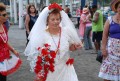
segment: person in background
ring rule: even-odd
[[[10,22],[8,18],[6,22],[4,22],[5,27],[6,25],[7,30],[9,30],[10,26]]]
[[[70,8],[66,7],[64,11],[66,12],[69,18],[73,17],[72,16],[70,12]]]
[[[105,22],[103,34],[102,41],[102,54],[104,59],[100,69],[99,76],[101,78],[105,80],[103,81],[120,81],[120,0],[112,0],[111,4],[112,12],[113,10],[116,14],[114,16],[108,17],[107,21]]]
[[[96,51],[95,53],[99,53],[100,52],[101,44],[102,37],[103,29],[103,15],[101,10],[97,8],[97,5],[92,5],[92,10],[94,14],[93,17],[94,18],[90,21],[92,21],[92,40],[94,43],[94,44]]]
[[[84,42],[84,36],[86,25],[86,21],[87,13],[89,12],[88,8],[83,8],[83,9],[80,20],[79,31],[80,38],[82,42],[83,44]]]
[[[91,14],[89,9],[87,7],[88,11],[87,13],[86,11],[86,19],[85,17],[84,21],[86,24],[84,36],[84,44],[85,50],[93,49],[91,40],[90,36],[91,37],[92,23],[90,20],[91,18]]]
[[[10,26],[9,16],[7,15],[6,14],[7,19],[4,23],[5,27],[6,25],[7,30],[9,30]]]
[[[28,41],[28,36],[32,28],[36,21],[38,17],[36,9],[34,5],[29,5],[28,8],[27,14],[25,20],[26,34],[27,41],[26,46],[27,44],[29,40]]]
[[[8,31],[5,25],[4,26],[4,22],[6,22],[7,18],[7,14],[5,5],[2,3],[0,3],[0,81],[7,81],[7,75],[8,75],[14,72],[20,67],[21,63],[21,61],[19,57],[19,53],[8,43]],[[13,54],[14,53],[14,55],[12,54],[10,54],[10,50]]]
[[[79,7],[76,11],[77,21],[77,26],[78,30],[79,28],[80,22],[79,24],[80,18],[80,9]]]

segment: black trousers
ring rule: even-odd
[[[7,77],[1,74],[0,75],[0,81],[7,81]]]

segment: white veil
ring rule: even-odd
[[[47,17],[49,13],[50,10],[49,10],[47,6],[45,9],[44,7],[44,10],[40,13],[38,18],[30,33],[29,38],[28,36],[29,42],[26,48],[24,53],[25,53],[26,56],[28,56],[28,60],[33,61],[31,60],[35,60],[37,55],[37,51],[36,49],[37,47],[42,45],[43,41],[44,34],[44,30],[45,30],[47,26],[46,25]],[[67,31],[67,32],[69,35],[71,39],[72,40],[76,43],[80,43],[81,42],[77,33],[74,25],[66,13],[62,10],[60,13],[62,18],[61,23],[60,22],[61,27],[66,27]],[[33,68],[34,67],[33,65],[35,64],[32,64]]]

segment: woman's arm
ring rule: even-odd
[[[86,21],[86,17],[83,13],[81,16],[81,20],[85,23]]]
[[[8,43],[7,43],[10,50],[12,52],[18,57],[19,57],[19,52],[18,52]]]
[[[26,15],[25,21],[25,25],[27,33],[29,34],[30,32],[29,27],[29,23],[30,19],[29,15]]]
[[[107,51],[106,48],[108,40],[109,30],[109,21],[108,19],[105,23],[103,32],[102,43],[102,54],[105,59],[107,55]]]

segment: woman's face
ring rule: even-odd
[[[61,20],[60,14],[59,13],[57,14],[53,14],[51,13],[48,18],[48,26],[51,28],[58,28]]]
[[[30,12],[33,13],[35,12],[35,9],[32,5],[30,8]]]
[[[120,4],[118,4],[117,11],[119,14],[120,12]]]
[[[6,21],[8,18],[7,12],[6,11],[2,11],[1,13],[0,11],[0,23],[2,23],[6,22]]]

